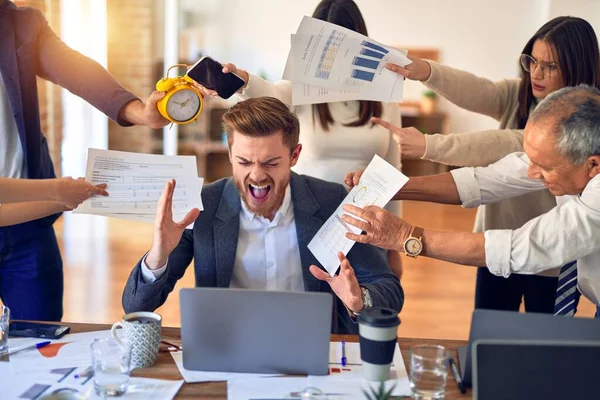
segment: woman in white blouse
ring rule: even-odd
[[[299,173],[342,184],[346,173],[365,169],[375,153],[399,169],[401,165],[399,150],[390,131],[369,121],[371,117],[380,117],[400,127],[401,122],[400,112],[397,104],[387,104],[371,101],[345,101],[340,102],[295,106],[293,110],[300,120],[300,142],[303,147],[302,154],[293,170]],[[368,36],[364,20],[356,4],[351,0],[323,0],[317,6],[313,14],[315,18],[336,24]],[[234,72],[247,83],[239,97],[243,99],[264,96],[276,97],[291,107],[292,101],[292,82],[283,80],[272,83],[238,68],[232,64],[225,64],[223,72]],[[403,274],[401,260],[398,252],[392,251],[388,253],[388,261],[393,272],[399,277]],[[396,215],[401,216],[401,202],[393,201],[385,208]],[[217,93],[208,91],[212,96]]]

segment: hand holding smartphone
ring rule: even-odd
[[[226,99],[230,97],[247,83],[239,76],[233,72],[225,73],[222,71],[223,67],[220,63],[208,56],[205,56],[188,69],[187,76],[206,88],[212,90],[216,91],[221,98]]]

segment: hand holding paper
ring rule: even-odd
[[[402,250],[404,241],[411,233],[412,226],[396,216],[378,206],[368,206],[363,209],[346,203],[342,208],[353,216],[344,213],[342,220],[364,232],[364,234],[358,234],[351,232],[346,233],[346,237],[351,240],[362,243],[366,243],[389,250]]]
[[[356,241],[346,238],[347,231],[356,234],[361,234],[361,229],[348,224],[342,219],[344,213],[343,204],[350,204],[361,208],[371,205],[382,207],[393,197],[408,180],[406,176],[376,154],[373,159],[362,174],[358,185],[354,186],[342,203],[320,229],[308,245],[309,249],[328,272],[333,277],[340,264],[338,257],[338,251],[346,256]]]

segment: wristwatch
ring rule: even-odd
[[[403,245],[406,255],[415,258],[422,252],[423,246],[421,237],[423,233],[423,228],[418,227],[414,226],[412,230],[410,235],[405,241]]]
[[[373,306],[373,303],[371,295],[369,290],[365,287],[361,286],[362,298],[364,306],[363,309],[369,308]]]

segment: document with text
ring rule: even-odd
[[[408,178],[396,168],[377,155],[376,154],[361,176],[359,184],[352,189],[330,218],[328,219],[308,245],[309,249],[330,275],[334,276],[340,264],[337,254],[341,252],[346,256],[355,242],[345,237],[346,232],[360,234],[361,230],[344,222],[341,217],[345,212],[342,208],[344,204],[350,204],[361,208],[371,205],[384,207],[401,188],[408,182]]]
[[[201,199],[201,192],[203,179],[197,176],[196,158],[192,156],[168,156],[95,149],[89,149],[86,172],[86,179],[94,184],[107,183],[108,197],[96,196],[84,201],[73,213],[101,215],[131,220],[153,222],[156,213],[158,201],[168,180],[175,179],[176,183],[172,208],[174,218],[177,222],[190,210],[195,207],[203,210]]]
[[[305,16],[292,40],[292,46],[288,55],[283,77],[293,83],[292,101],[293,105],[315,102],[337,101],[353,99],[393,102],[401,102],[403,95],[403,77],[383,67],[388,62],[403,66],[412,63],[406,56],[406,52],[387,46],[358,33],[340,26]],[[309,85],[317,88],[328,89],[326,93],[308,89],[297,85]]]

